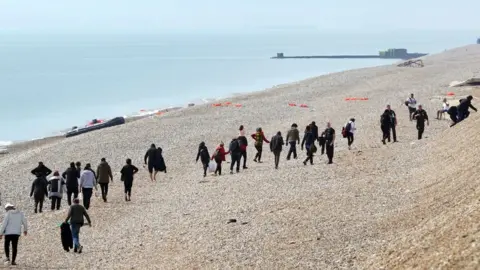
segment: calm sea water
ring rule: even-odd
[[[267,33],[243,34],[122,35],[52,35],[48,36],[32,35],[4,35],[0,47],[0,144],[7,141],[31,139],[50,135],[54,132],[76,125],[82,125],[94,118],[104,118],[120,116],[144,109],[182,105],[205,98],[225,97],[232,94],[260,90],[277,84],[289,82],[330,72],[392,63],[392,60],[272,60],[268,58],[281,51],[288,55],[335,54],[375,54],[379,50],[395,47],[406,47],[412,52],[436,52],[474,42],[475,37],[469,33],[454,34],[450,33],[366,34],[323,34],[318,32],[282,33]]]

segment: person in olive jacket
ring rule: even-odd
[[[113,178],[112,171],[110,166],[107,162],[105,158],[101,158],[101,162],[98,166],[97,171],[97,183],[100,185],[102,194],[102,198],[104,202],[107,202],[108,188],[110,182],[114,183],[113,182]]]
[[[297,160],[297,156],[296,145],[301,143],[300,142],[300,137],[298,129],[298,125],[294,122],[291,126],[291,128],[287,133],[286,139],[286,143],[287,147],[290,143],[290,147],[287,156],[287,160],[291,160],[290,159],[293,152],[293,158]]]

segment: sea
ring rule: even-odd
[[[282,51],[286,55],[351,54],[377,54],[379,50],[391,48],[406,48],[411,52],[437,53],[450,48],[474,43],[477,37],[468,31],[438,31],[434,32],[408,31],[373,33],[346,33],[292,30],[267,30],[262,31],[239,33],[206,33],[90,34],[86,33],[26,34],[7,33],[0,36],[0,145],[7,145],[13,142],[45,137],[54,135],[73,126],[82,126],[93,119],[103,119],[134,114],[142,110],[156,109],[202,102],[265,89],[277,85],[329,73],[358,68],[390,64],[399,60],[363,59],[305,59],[277,60],[269,58]]]

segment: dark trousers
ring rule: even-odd
[[[326,141],[326,153],[329,160],[329,163],[332,163],[333,162],[334,150],[334,146],[332,142],[333,141]]]
[[[54,196],[52,196],[51,199],[51,210],[59,210],[61,206],[61,202],[62,198]]]
[[[289,142],[290,146],[287,156],[287,160],[291,160],[290,159],[293,152],[293,158],[296,159],[297,159],[297,153],[296,148],[297,142],[295,141],[291,141]]]
[[[397,141],[396,132],[396,127],[395,125],[391,125],[390,129],[391,133],[392,136],[393,134],[393,141],[395,142]],[[390,142],[390,133],[389,131],[388,142]]]
[[[106,202],[107,201],[108,189],[108,185],[110,184],[106,183],[100,183],[101,191],[102,195],[102,199]]]
[[[273,153],[274,153],[275,167],[276,168],[278,168],[279,164],[280,157],[281,151],[282,150],[274,150]]]
[[[240,160],[242,156],[241,157],[241,153],[237,153],[239,154],[231,154],[231,160],[230,171],[233,171],[234,166],[236,165],[236,171],[239,172],[240,168]]]
[[[311,162],[309,163],[313,165],[313,152],[311,150],[311,146],[307,146],[306,148],[307,152],[307,157],[304,162],[305,165],[309,160]]]
[[[325,137],[320,137],[318,138],[319,144],[320,147],[321,145],[321,154],[322,156],[325,152]]]
[[[449,126],[451,127],[454,126],[457,122],[457,116],[455,115],[449,115],[451,120],[452,120],[453,123]]]
[[[354,134],[349,132],[348,131],[347,136],[348,146],[351,146],[353,144],[354,138]]]
[[[131,179],[125,179],[124,182],[124,193],[130,197],[131,196],[131,192],[133,183],[133,180]],[[208,169],[208,165],[207,163],[207,167]]]
[[[390,127],[381,126],[382,134],[382,141],[384,145],[385,143],[385,142],[390,136]]]
[[[72,203],[72,193],[74,196],[74,198],[78,198],[78,189],[67,189],[67,200],[69,207]]]
[[[468,118],[469,114],[470,114],[469,111],[462,111],[458,110],[457,115],[457,123],[462,121],[467,118]]]
[[[246,166],[247,158],[247,152],[246,150],[241,152],[241,156],[240,159],[243,158],[243,167],[244,169],[248,167]]]
[[[20,235],[5,235],[4,238],[5,238],[4,243],[4,247],[5,255],[7,259],[10,258],[10,242],[12,246],[12,258],[11,262],[14,263],[16,259],[17,255],[17,251],[18,243]]]
[[[409,113],[409,119],[412,120],[414,119],[412,119],[413,113],[417,110],[415,108],[408,107]]]
[[[83,198],[83,204],[85,208],[86,209],[88,210],[89,208],[92,195],[93,189],[91,188],[82,188]]]
[[[418,125],[417,123],[418,137],[419,140],[422,139],[422,135],[423,135],[425,129],[425,125],[424,124],[422,125]]]
[[[206,176],[209,165],[209,163],[207,162],[204,163],[202,162],[204,174],[204,176]]]
[[[217,174],[217,172],[220,176],[222,172],[222,160],[218,160],[220,161],[216,161],[217,166],[216,167],[215,174]]]
[[[255,147],[257,151],[256,155],[255,156],[255,160],[258,160],[260,163],[261,159],[262,153],[263,148],[262,150],[262,145],[255,145]]]
[[[39,212],[42,212],[43,208],[43,205],[44,199],[40,199],[36,198],[34,199],[35,201],[35,211],[36,213],[38,208]]]

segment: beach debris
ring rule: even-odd
[[[298,107],[304,108],[308,108],[308,105],[304,104],[302,104]]]
[[[229,102],[225,102],[224,105],[227,106],[231,105],[233,103]]]
[[[223,105],[220,103],[213,103],[212,106],[215,107],[220,107]]]
[[[235,219],[229,219],[227,223],[228,224],[232,223],[236,223],[238,221]]]
[[[480,78],[474,78],[476,77],[472,78],[471,78],[464,81],[455,81],[451,82],[449,86],[451,87],[455,87],[472,86],[480,86]]]
[[[455,93],[453,92],[447,92],[447,94],[445,95],[450,96],[455,96]]]
[[[239,108],[243,106],[242,104],[235,104],[235,107]]]
[[[194,103],[190,103],[186,105],[189,107],[192,107],[196,105]]]
[[[296,103],[288,103],[288,106],[293,107],[297,106]]]
[[[404,62],[397,65],[399,67],[424,67],[424,64],[422,60],[420,59],[412,59],[414,60],[409,60]]]

